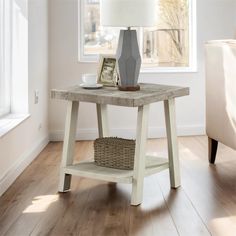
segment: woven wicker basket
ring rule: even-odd
[[[94,141],[94,155],[95,163],[96,165],[106,167],[119,169],[132,170],[134,165],[135,144],[135,140],[131,140],[113,137],[108,137],[104,138],[99,138]]]

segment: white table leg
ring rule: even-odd
[[[108,116],[107,105],[100,104],[96,104],[97,111],[98,127],[99,135],[100,139],[102,137],[108,137],[109,135],[108,120]]]
[[[64,137],[63,150],[62,157],[60,174],[59,187],[59,192],[65,192],[69,190],[70,188],[71,179],[71,175],[67,174],[64,173],[64,167],[68,166],[73,164],[74,151],[74,147],[76,135],[76,130],[78,114],[79,102],[73,101],[69,101],[67,106],[67,110],[65,126],[65,132]]]
[[[164,102],[165,114],[166,127],[168,146],[169,166],[170,179],[170,183],[172,188],[177,188],[181,185],[180,176],[179,163],[178,146],[177,135],[176,131],[175,108],[175,102],[174,98],[169,100],[165,100]]]
[[[145,159],[146,151],[147,131],[148,121],[149,105],[145,105],[138,108],[137,130],[136,139],[135,157],[134,162],[134,170],[132,188],[131,205],[138,205],[142,203],[143,193],[143,184],[145,173]]]

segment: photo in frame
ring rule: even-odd
[[[98,71],[98,78],[97,82],[98,84],[102,84],[105,86],[117,86],[118,79],[117,66],[116,59],[115,55],[100,55]]]

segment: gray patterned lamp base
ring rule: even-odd
[[[138,84],[138,79],[141,66],[141,58],[137,39],[137,35],[136,30],[132,30],[128,29],[129,30],[121,30],[120,33],[118,47],[116,57],[117,55],[117,60],[119,76],[119,85],[118,83],[119,90],[126,91],[135,91],[140,90],[140,86]]]

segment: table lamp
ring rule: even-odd
[[[146,27],[155,25],[157,12],[156,9],[156,0],[100,0],[100,18],[102,26],[119,27],[127,27],[127,30],[120,30],[117,52],[116,55],[119,78],[118,86],[120,91],[135,91],[140,90],[140,86],[138,84],[138,79],[140,71],[141,65],[141,58],[138,43],[136,30],[131,30],[131,27]]]

